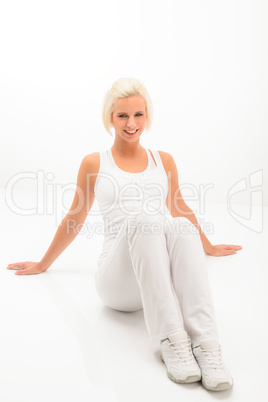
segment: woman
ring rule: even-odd
[[[228,389],[233,386],[233,379],[223,362],[216,325],[216,321],[203,252],[215,256],[233,254],[242,246],[230,245],[212,245],[202,231],[193,212],[185,203],[179,189],[177,168],[172,156],[166,152],[150,150],[141,146],[140,139],[143,131],[150,128],[152,117],[152,105],[148,92],[139,80],[131,78],[121,78],[114,83],[106,95],[103,107],[103,123],[109,135],[113,126],[115,134],[113,146],[106,151],[92,153],[84,157],[79,169],[76,192],[70,210],[61,223],[49,248],[40,262],[25,262],[9,264],[8,269],[20,268],[15,274],[34,274],[44,272],[72,241],[81,229],[96,196],[104,222],[104,241],[95,277],[97,293],[107,306],[120,311],[135,311],[143,308],[146,326],[152,339],[159,341],[162,361],[166,364],[168,377],[175,382],[186,383],[198,381],[202,378],[202,383],[205,388],[217,391]]]

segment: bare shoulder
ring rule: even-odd
[[[166,171],[170,169],[175,162],[173,157],[170,153],[163,151],[158,150],[157,152],[159,153],[161,160]]]
[[[177,188],[178,186],[178,172],[177,167],[175,161],[173,157],[170,153],[162,151],[158,151],[158,152],[160,156],[165,170],[167,175],[169,184],[172,183],[174,183],[170,185],[174,187],[172,188]]]
[[[98,152],[94,152],[84,156],[84,157],[82,160],[81,165],[85,168],[87,172],[97,173],[99,171],[100,163],[100,153]]]

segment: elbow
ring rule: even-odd
[[[78,234],[83,227],[85,222],[86,216],[76,216],[78,215],[68,213],[65,217],[64,219],[67,226],[67,229],[72,229],[77,231]]]

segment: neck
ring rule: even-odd
[[[128,142],[124,140],[120,137],[119,136],[115,136],[114,143],[112,147],[113,150],[116,151],[117,154],[120,154],[127,157],[129,156],[130,157],[136,154],[140,151],[142,147],[140,144],[139,139],[137,141],[133,142]]]

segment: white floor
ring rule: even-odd
[[[81,233],[44,274],[17,277],[14,271],[6,269],[7,264],[22,261],[39,261],[47,250],[57,229],[54,216],[44,214],[28,216],[19,215],[8,208],[2,188],[0,203],[1,209],[1,238],[0,301],[1,305],[0,330],[0,402],[87,401],[127,402],[146,401],[194,401],[227,400],[238,402],[267,401],[268,395],[266,381],[268,351],[267,342],[268,336],[267,257],[267,239],[268,208],[264,208],[261,218],[261,207],[255,207],[255,219],[262,219],[264,229],[257,231],[239,222],[230,215],[226,205],[206,205],[205,221],[213,224],[214,232],[208,237],[212,243],[240,244],[244,248],[235,255],[223,257],[206,256],[207,264],[218,322],[218,326],[224,359],[234,378],[234,387],[231,391],[217,392],[204,390],[200,382],[191,384],[175,384],[167,378],[165,366],[159,358],[159,346],[151,342],[145,326],[143,312],[125,313],[111,310],[103,305],[95,290],[94,279],[97,258],[101,248],[102,236],[95,233],[90,239]],[[33,199],[23,191],[18,199],[27,208],[34,205]],[[237,213],[246,216],[249,207],[237,205]],[[87,222],[98,220],[89,216]]]

